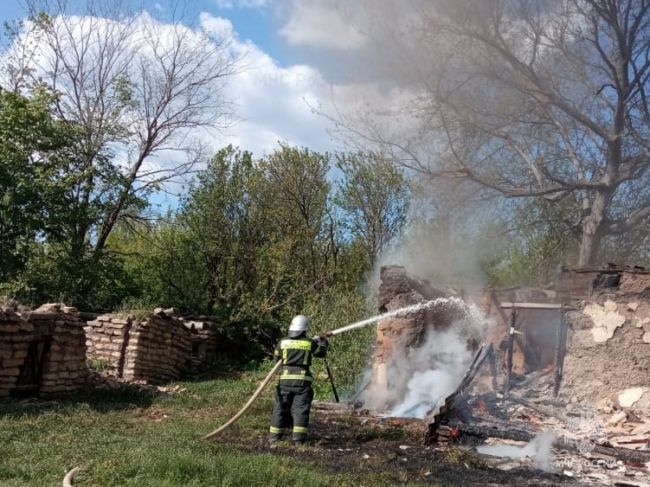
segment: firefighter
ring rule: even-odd
[[[278,441],[282,438],[285,431],[291,428],[293,444],[302,445],[307,441],[310,410],[313,395],[312,382],[313,378],[310,369],[313,356],[321,358],[326,356],[328,345],[327,339],[323,337],[308,338],[309,320],[305,315],[298,315],[293,318],[289,327],[288,337],[281,340],[275,350],[275,360],[283,360],[278,384],[275,391],[275,399],[270,429],[269,442],[272,447],[276,446]]]

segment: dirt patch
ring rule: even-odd
[[[505,471],[493,467],[472,451],[459,448],[440,448],[422,445],[422,423],[418,420],[390,418],[381,418],[367,411],[352,411],[335,412],[319,410],[317,405],[313,420],[310,426],[311,436],[309,447],[294,447],[288,442],[282,442],[278,448],[272,450],[268,447],[266,435],[257,436],[252,445],[238,444],[241,448],[251,452],[276,454],[295,459],[302,463],[308,463],[329,474],[350,473],[368,478],[378,475],[383,483],[398,484],[418,482],[449,486],[481,485],[486,486],[571,486],[583,485],[569,478],[532,469],[516,469]]]

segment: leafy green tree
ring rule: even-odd
[[[359,239],[366,251],[370,263],[374,262],[377,257],[386,246],[397,237],[406,223],[410,192],[406,179],[398,167],[381,153],[360,153],[338,154],[336,165],[343,175],[339,181],[336,202],[343,209],[345,226],[352,236]]]
[[[49,110],[53,99],[44,89],[37,89],[31,98],[0,89],[0,236],[0,282],[4,282],[14,277],[24,268],[34,241],[45,236],[56,239],[61,235],[62,215],[58,210],[64,206],[65,181],[60,178],[72,142],[70,134],[74,132],[74,128],[63,122],[54,120]]]
[[[133,225],[120,224],[110,236],[107,247],[112,254],[120,256],[125,270],[135,283],[134,292],[124,298],[121,307],[135,309],[148,309],[160,306],[166,307],[171,306],[190,311],[205,312],[205,288],[202,284],[206,272],[200,252],[200,243],[190,230],[181,223],[177,215],[169,215],[152,225],[144,223]]]
[[[492,234],[500,228],[500,233],[492,238],[501,242],[501,251],[485,260],[483,267],[491,286],[506,287],[522,285],[543,286],[553,282],[560,267],[574,260],[577,256],[576,236],[579,231],[577,223],[571,220],[571,216],[575,213],[577,204],[575,199],[567,198],[563,201],[555,204],[531,200],[522,202],[510,211],[510,223],[503,222],[492,230]]]
[[[330,197],[331,186],[327,179],[330,163],[329,155],[311,151],[307,149],[280,144],[280,148],[258,163],[263,175],[258,200],[269,224],[272,240],[265,259],[265,273],[269,278],[266,294],[271,301],[284,302],[288,299],[297,307],[311,292],[317,292],[329,284],[335,276],[340,248],[337,229],[338,223],[333,215]]]
[[[0,65],[8,84],[27,98],[37,100],[44,87],[57,96],[41,112],[43,122],[34,119],[33,131],[45,128],[41,125],[54,117],[57,125],[69,126],[74,148],[50,176],[60,187],[60,199],[47,205],[47,216],[56,214],[56,225],[37,236],[45,247],[38,257],[60,263],[61,271],[75,275],[59,288],[50,288],[40,295],[63,296],[70,302],[85,306],[113,303],[113,299],[98,299],[104,285],[98,278],[104,268],[121,265],[121,259],[106,248],[110,235],[121,223],[137,223],[147,209],[149,197],[167,181],[176,179],[189,172],[202,153],[191,132],[197,127],[222,127],[231,117],[231,107],[223,95],[225,80],[234,74],[237,60],[225,43],[217,41],[176,21],[165,25],[139,15],[123,2],[85,2],[83,15],[69,15],[67,2],[26,1],[31,21],[16,26],[10,34],[10,46]],[[13,191],[5,192],[5,208],[19,208],[35,200],[26,193],[43,194],[43,188],[26,181],[20,195]],[[156,167],[149,163],[152,158],[169,149],[185,155],[185,161]],[[33,139],[44,147],[24,147],[27,154],[42,154],[51,136]],[[0,177],[17,179],[21,170],[25,180],[32,168],[23,169],[13,162],[12,175]],[[4,220],[13,222],[15,227],[30,229],[30,225],[5,212]],[[18,245],[13,235],[2,246]],[[47,222],[46,216],[39,215],[39,225]],[[6,118],[9,133],[14,121]],[[27,257],[24,249],[13,254]],[[40,286],[31,276],[29,280],[36,288]],[[36,214],[36,210],[25,212],[26,217]],[[18,281],[12,287],[21,288]]]
[[[650,41],[650,6],[646,0],[570,0],[548,1],[514,0],[418,2],[418,14],[391,23],[394,32],[370,32],[369,37],[386,43],[381,48],[385,59],[394,56],[401,70],[392,87],[395,93],[407,92],[412,96],[396,96],[386,105],[359,102],[360,112],[357,116],[339,117],[340,126],[349,127],[355,140],[364,137],[371,143],[395,154],[395,160],[431,181],[465,181],[481,192],[513,199],[534,199],[560,203],[567,197],[579,202],[571,218],[578,223],[576,235],[577,253],[573,264],[592,267],[606,258],[604,241],[641,236],[634,229],[650,222],[650,66],[648,48]],[[370,9],[382,8],[383,2],[372,2]]]
[[[178,219],[196,242],[197,252],[204,270],[202,278],[196,282],[206,295],[205,309],[212,314],[217,308],[228,313],[241,307],[256,287],[257,277],[255,273],[258,253],[262,251],[268,237],[264,233],[264,226],[257,203],[253,197],[260,180],[260,171],[253,163],[251,153],[228,146],[217,153],[210,161],[207,168],[198,176],[198,183],[182,206]]]

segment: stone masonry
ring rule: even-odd
[[[84,386],[87,380],[86,351],[83,324],[76,309],[59,304],[46,304],[34,311],[19,311],[15,304],[3,303],[0,306],[0,397],[15,395],[55,395],[74,391]]]
[[[192,352],[191,334],[181,320],[161,309],[157,309],[144,319],[139,319],[132,315],[123,315],[117,314],[99,316],[96,320],[89,322],[86,327],[88,354],[89,359],[103,360],[116,375],[128,381],[150,383],[159,383],[179,377],[188,367]]]

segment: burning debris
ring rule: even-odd
[[[650,307],[650,273],[637,268],[563,272],[555,289],[519,289],[489,293],[482,301],[485,314],[451,294],[434,289],[429,283],[407,274],[402,267],[384,267],[381,274],[380,307],[382,311],[435,299],[439,305],[379,323],[371,386],[363,393],[364,406],[395,416],[424,416],[425,443],[443,445],[454,443],[473,447],[485,444],[477,449],[501,469],[525,465],[611,485],[641,485],[650,467]]]

